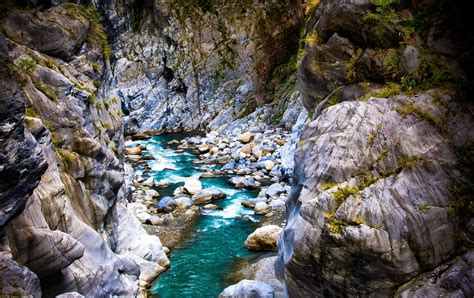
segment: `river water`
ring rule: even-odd
[[[257,196],[257,192],[236,189],[231,185],[227,183],[230,177],[222,176],[208,179],[201,179],[204,188],[219,188],[228,195],[226,199],[213,202],[223,208],[223,210],[202,210],[202,214],[186,240],[173,250],[170,257],[171,265],[170,269],[159,277],[152,285],[151,292],[154,297],[216,297],[229,283],[226,278],[233,268],[234,264],[240,259],[249,259],[258,255],[243,248],[244,242],[248,235],[256,229],[258,224],[241,218],[244,215],[249,216],[258,221],[258,216],[253,216],[253,210],[243,208],[240,202]],[[174,139],[183,139],[183,135],[172,134],[168,135],[155,136],[146,141],[133,142],[127,145],[138,143],[145,145],[148,149],[144,153],[152,154],[156,159],[148,162],[156,181],[167,179],[171,185],[165,189],[157,189],[161,196],[169,195],[191,177],[197,177],[202,173],[192,164],[197,158],[190,150],[180,153],[166,143]],[[135,172],[139,172],[142,170],[136,167]]]

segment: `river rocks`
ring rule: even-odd
[[[257,204],[256,202],[254,209],[255,209],[254,212],[256,215],[264,215],[270,212],[270,208],[266,202],[258,202]]]
[[[213,200],[215,200],[222,199],[226,197],[225,193],[218,189],[205,189],[197,193],[192,197],[193,203],[193,204],[197,205],[201,204],[205,204],[209,203]]]
[[[229,181],[229,183],[233,185],[236,188],[244,188],[246,184],[246,179],[243,177],[232,177]]]
[[[245,242],[245,247],[250,250],[267,251],[277,250],[277,241],[280,234],[282,230],[281,228],[275,225],[268,225],[257,229],[251,234],[247,238]]]
[[[275,197],[279,196],[279,195],[287,192],[287,189],[279,183],[274,183],[267,188],[266,195],[269,199],[271,197]]]
[[[193,204],[193,200],[187,197],[180,197],[175,199],[176,202],[178,207],[182,209],[188,208],[192,206]]]
[[[168,212],[172,212],[178,205],[178,204],[173,198],[169,197],[163,197],[158,203],[157,208],[159,211]]]
[[[150,187],[154,187],[155,185],[154,179],[155,178],[151,177],[149,178],[143,182],[142,183],[143,186]]]
[[[171,183],[167,180],[160,180],[162,181],[155,182],[155,186],[159,188],[165,188],[169,186],[170,184]]]
[[[141,147],[139,146],[135,146],[137,147],[133,147],[131,148],[129,147],[125,148],[125,153],[128,155],[140,155],[142,151]]]
[[[186,181],[184,187],[183,186],[183,191],[188,194],[193,195],[201,191],[202,189],[202,185],[200,181],[197,179],[193,178]]]
[[[206,204],[203,208],[203,209],[208,210],[221,210],[223,209],[219,206],[214,204]]]
[[[259,281],[247,280],[241,280],[238,284],[227,287],[224,291],[219,294],[219,298],[236,298],[245,297],[266,298],[274,298],[274,291],[272,287],[264,283]]]
[[[254,134],[250,132],[246,132],[242,134],[241,133],[238,137],[238,140],[243,143],[246,144],[253,140],[254,136]]]

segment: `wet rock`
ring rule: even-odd
[[[142,183],[143,186],[149,187],[153,187],[155,186],[154,179],[155,178],[151,177],[149,178],[143,182]]]
[[[213,200],[222,199],[226,197],[226,194],[220,190],[211,188],[212,189],[205,189],[197,193],[192,197],[193,203],[193,204],[197,205],[210,203]]]
[[[238,284],[227,287],[224,291],[219,294],[219,298],[238,298],[245,297],[266,298],[274,298],[274,291],[272,287],[264,283],[259,281],[247,280],[241,280]]]
[[[159,188],[167,188],[170,184],[171,183],[167,180],[162,180],[160,181],[155,183],[155,186]]]
[[[164,197],[158,202],[157,207],[158,211],[167,212],[172,212],[178,205],[178,203],[171,197],[167,197],[169,196],[165,197]]]
[[[246,184],[246,178],[242,177],[232,177],[229,181],[229,183],[233,185],[236,188],[244,188]]]
[[[417,70],[420,64],[420,54],[418,49],[410,45],[407,45],[403,50],[402,54],[400,58],[400,62],[399,62],[401,70],[406,74],[413,73]]]
[[[277,250],[277,241],[282,229],[278,226],[274,225],[268,225],[257,229],[251,234],[247,238],[245,242],[245,247],[250,250],[265,251],[273,251]]]
[[[205,172],[207,173],[204,173],[200,175],[200,179],[205,179],[212,178],[216,177],[216,175],[210,172]]]
[[[217,205],[213,204],[206,204],[203,208],[203,209],[208,210],[222,210],[223,208]]]
[[[186,180],[185,184],[183,188],[183,191],[188,194],[193,195],[201,191],[202,189],[202,185],[199,179],[192,178],[187,180]]]

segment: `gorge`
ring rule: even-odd
[[[117,296],[194,297],[333,297],[337,296],[472,297],[474,293],[473,141],[472,74],[474,37],[467,4],[450,1],[414,0],[82,0],[78,1],[8,0],[0,1],[0,297],[98,297]]]

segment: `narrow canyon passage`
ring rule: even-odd
[[[201,179],[203,189],[217,189],[225,193],[226,198],[212,202],[223,210],[206,210],[201,208],[201,215],[193,222],[183,238],[172,251],[170,257],[171,267],[156,280],[152,286],[151,292],[154,297],[197,297],[205,293],[209,297],[217,297],[221,291],[232,283],[226,277],[234,269],[233,265],[242,259],[251,259],[263,254],[250,251],[244,248],[245,239],[258,227],[263,216],[255,215],[253,209],[243,207],[241,203],[246,200],[257,196],[258,190],[237,189],[227,182],[231,176],[216,176],[211,178]],[[199,160],[190,150],[177,152],[176,145],[168,145],[168,141],[179,140],[186,135],[180,134],[169,134],[167,135],[155,136],[148,140],[142,141],[131,141],[126,144],[130,149],[140,145],[145,146],[146,150],[142,151],[142,156],[151,156],[155,159],[145,162],[150,170],[144,171],[144,164],[134,165],[134,177],[146,179],[153,178],[157,185],[164,181],[170,184],[163,188],[154,188],[159,192],[161,197],[170,195],[187,180],[199,177],[204,171],[210,169],[217,170],[222,166],[216,165],[196,165],[192,162]]]

